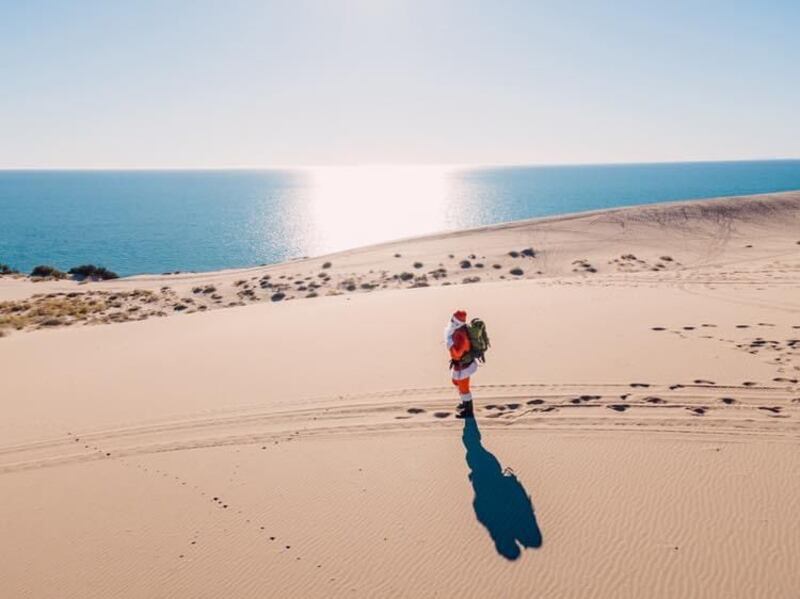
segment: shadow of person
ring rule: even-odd
[[[531,499],[523,486],[514,473],[508,470],[503,470],[497,458],[482,446],[480,433],[475,418],[465,418],[462,440],[466,450],[466,461],[470,471],[468,476],[474,490],[473,506],[477,519],[488,531],[495,545],[497,552],[508,560],[516,560],[521,555],[521,548],[539,548],[542,544],[542,536],[535,516]]]

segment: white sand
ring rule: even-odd
[[[796,597],[800,576],[794,560],[800,549],[800,425],[800,297],[800,192],[748,198],[650,206],[501,226],[385,245],[264,269],[168,277],[173,288],[214,282],[222,291],[246,273],[316,273],[324,260],[333,261],[332,280],[398,272],[415,260],[448,269],[447,281],[460,282],[457,263],[471,253],[487,264],[480,283],[405,289],[394,281],[387,289],[247,306],[109,325],[17,331],[0,340],[0,440],[0,597],[432,596],[573,597]],[[452,416],[457,397],[449,382],[440,330],[456,307],[487,320],[494,345],[475,381],[477,431]],[[0,299],[76,289],[74,282],[34,282],[0,279]],[[165,277],[145,277],[79,288],[159,289]],[[510,258],[507,251],[535,247],[537,258]],[[498,280],[515,265],[524,269],[522,280]],[[628,253],[647,265],[619,266]],[[500,472],[511,467],[519,483]]]

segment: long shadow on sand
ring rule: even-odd
[[[470,470],[469,477],[475,493],[473,505],[477,519],[488,531],[495,545],[497,552],[508,560],[516,560],[521,555],[521,548],[539,548],[542,544],[542,535],[537,522],[530,497],[516,475],[508,470],[503,470],[497,458],[482,446],[480,433],[475,418],[465,418],[462,440],[466,450],[466,461]]]

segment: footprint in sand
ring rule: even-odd
[[[779,414],[782,408],[781,407],[759,406],[758,409],[771,412],[774,414]]]
[[[424,413],[426,410],[422,408],[415,407],[407,408],[407,412],[410,414],[417,414]]]
[[[620,395],[620,399],[626,400],[631,394],[627,393],[625,394]]]
[[[695,407],[693,408],[686,408],[688,409],[693,413],[697,415],[704,415],[707,410],[707,408],[703,407]]]
[[[679,389],[684,387],[684,385],[680,384],[672,384],[674,385],[670,385],[669,388],[670,390],[674,390]]]
[[[646,383],[630,383],[630,387],[637,388],[645,388],[650,387],[650,384]]]
[[[757,383],[755,382],[750,381],[746,381],[742,383],[743,386],[750,387],[757,385]]]
[[[527,405],[540,405],[544,403],[544,400],[540,399],[533,399],[526,402]]]
[[[433,416],[440,419],[447,418],[450,414],[450,412],[435,412],[434,411]]]
[[[623,412],[627,410],[630,406],[627,404],[611,404],[606,407],[619,412]]]
[[[722,397],[724,398],[720,398],[720,401],[727,405],[731,405],[737,402],[734,398],[726,397]]]
[[[745,328],[749,328],[749,325],[743,324],[738,324],[740,325],[736,325],[736,328],[744,329]]]
[[[656,331],[662,331],[666,330],[665,327],[662,327],[658,326],[656,327],[652,327],[651,330]]]
[[[662,398],[653,396],[649,396],[649,397],[644,398],[644,401],[650,403],[656,404],[660,404],[667,403]]]
[[[696,379],[693,381],[695,384],[702,385],[715,385],[716,383],[712,381],[703,379]]]
[[[690,331],[695,329],[695,327],[693,326],[684,326],[683,329],[684,330]]]

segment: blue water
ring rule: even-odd
[[[270,263],[415,235],[533,217],[643,203],[800,189],[800,160],[746,162],[482,168],[450,170],[422,167],[382,168],[378,167],[245,171],[0,171],[0,260],[26,272],[38,264],[50,264],[65,269],[83,263],[98,263],[123,275],[177,271],[198,271]]]

